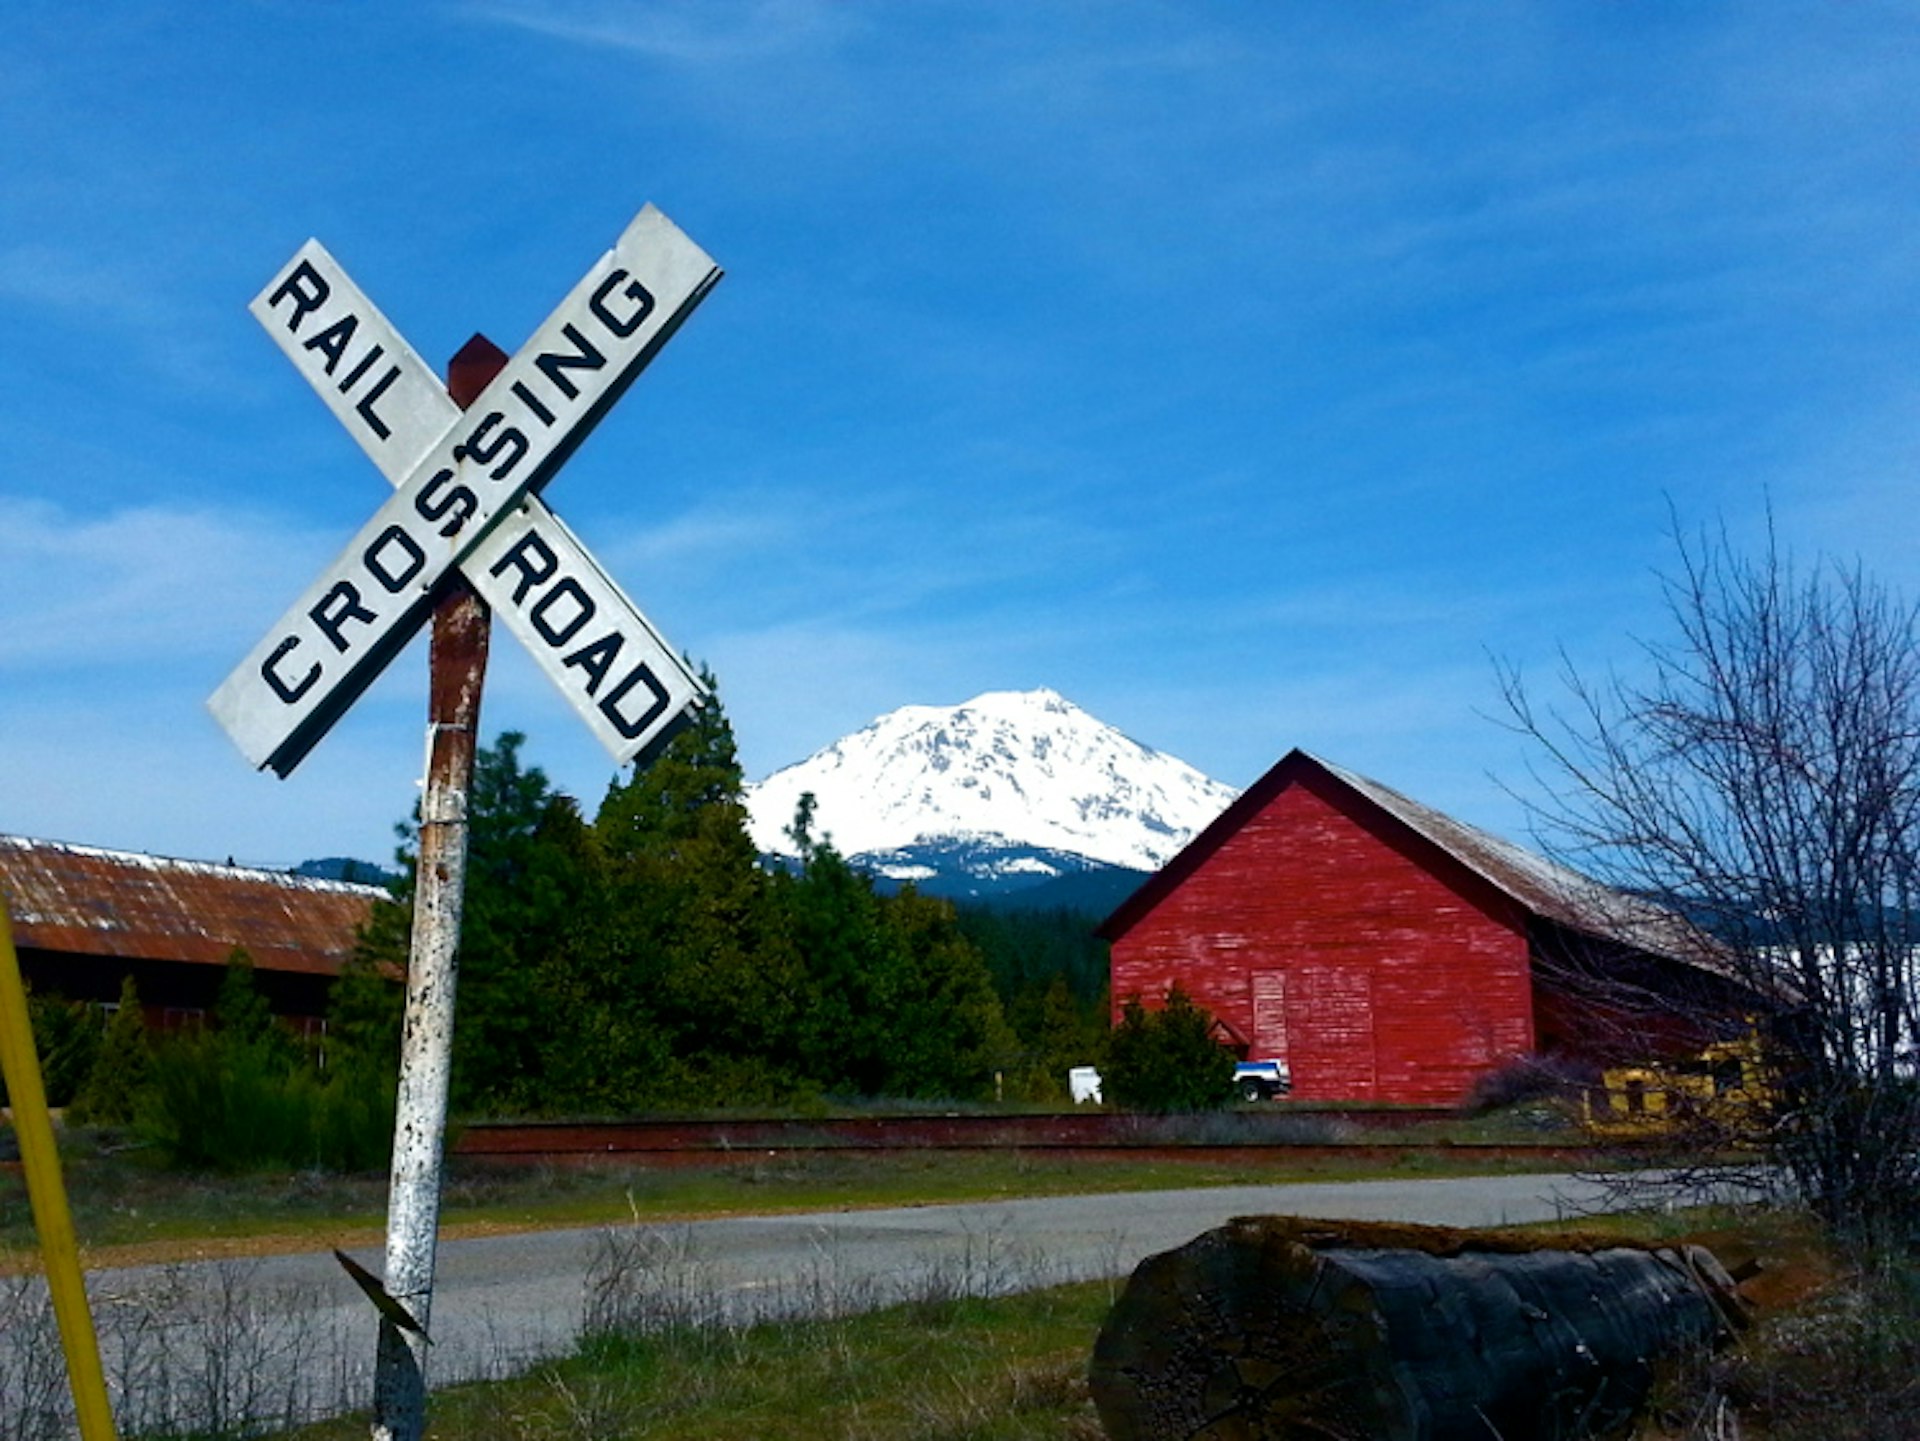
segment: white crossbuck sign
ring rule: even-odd
[[[208,701],[210,709],[251,763],[287,776],[424,622],[441,581],[455,566],[516,634],[619,763],[651,750],[707,695],[702,684],[539,497],[538,492],[722,274],[709,257],[650,204],[464,413],[434,374],[317,241],[309,241],[251,303],[253,313],[396,489],[394,493]]]

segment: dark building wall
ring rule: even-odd
[[[149,1025],[164,1030],[211,1014],[226,968],[190,962],[61,953],[22,947],[17,951],[22,974],[33,993],[106,1004],[118,1002],[124,977],[132,976]],[[256,971],[253,982],[272,1012],[297,1030],[311,1030],[324,1018],[332,977],[324,974]]]

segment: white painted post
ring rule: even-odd
[[[376,1358],[372,1436],[375,1441],[419,1441],[425,1426],[425,1375],[442,1176],[468,832],[468,808],[488,650],[490,610],[462,579],[434,611],[430,644],[429,760],[422,798],[407,988],[390,1187],[384,1289],[416,1321],[418,1330],[405,1329],[382,1315]],[[505,363],[505,356],[477,335],[449,365],[449,391],[463,409]]]

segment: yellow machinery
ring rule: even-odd
[[[1758,1038],[1751,1034],[1738,1040],[1716,1043],[1683,1060],[1605,1069],[1598,1085],[1588,1087],[1583,1098],[1583,1117],[1588,1130],[1606,1137],[1635,1137],[1663,1135],[1703,1125],[1738,1135],[1772,1094]]]

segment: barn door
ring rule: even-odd
[[[1248,1055],[1249,1060],[1288,1060],[1288,1045],[1286,1007],[1286,972],[1278,970],[1259,970],[1251,974],[1252,1030]]]

